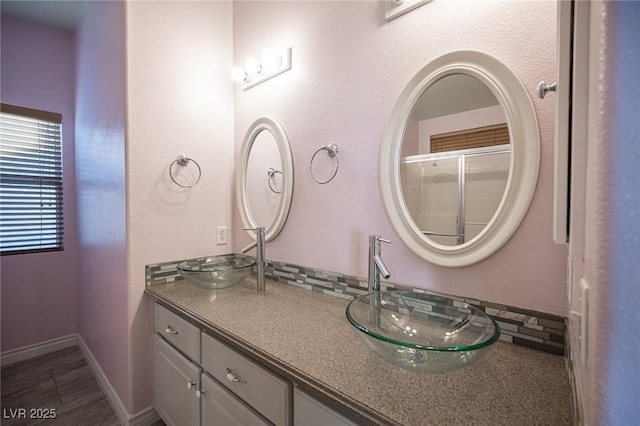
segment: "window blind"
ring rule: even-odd
[[[507,123],[496,125],[437,135],[432,135],[430,140],[431,146],[431,153],[451,151],[456,150],[478,148],[510,143]]]
[[[61,115],[1,103],[0,118],[0,251],[1,255],[56,250],[63,250],[63,213]]]

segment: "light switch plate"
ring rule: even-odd
[[[568,302],[570,306],[572,302],[573,284],[573,258],[569,256],[567,264],[567,290]]]
[[[580,278],[580,292],[579,305],[581,321],[580,328],[580,348],[583,365],[586,365],[588,357],[587,358],[588,340],[588,317],[589,311],[588,307],[589,303],[589,286],[588,281],[584,278]]]

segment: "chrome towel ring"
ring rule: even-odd
[[[273,188],[271,184],[271,180],[274,176],[274,175],[278,173],[283,177],[284,177],[283,172],[278,170],[276,170],[273,168],[269,168],[268,170],[267,168],[268,183],[269,189],[273,192],[277,194],[279,194],[283,191],[277,191]]]
[[[190,188],[196,185],[199,181],[202,173],[199,164],[194,160],[186,155],[181,154],[170,164],[169,171],[170,176],[173,182],[177,185],[183,188]],[[193,184],[189,185],[184,185],[177,182],[174,176],[172,171],[174,164],[176,164],[181,167],[185,167],[190,163],[188,162],[192,162],[196,165],[198,172],[198,176]]]
[[[338,147],[336,144],[332,143],[330,144],[321,146],[313,155],[310,164],[309,169],[312,179],[317,183],[321,184],[325,184],[333,180],[337,173],[339,168]],[[324,180],[320,180],[314,175],[313,170],[313,163],[317,155],[321,150],[325,150],[330,158],[335,158],[336,162],[335,168],[332,175],[328,179]]]

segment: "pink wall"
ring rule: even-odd
[[[129,346],[127,324],[126,202],[125,161],[125,40],[123,2],[89,2],[77,33],[76,106],[76,150],[79,244],[78,269],[78,329],[81,336],[125,405],[130,401],[129,370]]]
[[[535,87],[541,79],[552,79],[555,74],[556,6],[554,2],[494,1],[490,2],[434,1],[392,21],[384,22],[383,2],[234,2],[234,62],[241,66],[247,57],[259,55],[264,47],[293,46],[293,70],[246,91],[235,88],[235,134],[236,154],[249,125],[260,116],[270,116],[282,124],[292,145],[295,173],[295,186],[290,215],[282,233],[265,247],[267,258],[362,276],[366,276],[368,234],[378,233],[392,240],[394,244],[385,246],[383,256],[395,282],[566,316],[566,248],[552,241],[552,217],[554,96],[540,100],[535,95]],[[540,128],[541,160],[538,186],[529,212],[518,231],[503,248],[486,260],[465,268],[450,269],[432,265],[422,260],[405,247],[392,228],[382,204],[378,179],[380,142],[390,113],[400,93],[410,78],[430,60],[447,52],[460,49],[475,49],[487,52],[506,62],[522,80],[534,103]],[[340,169],[334,181],[325,185],[314,184],[308,172],[310,158],[319,146],[333,142],[340,148]],[[239,249],[250,241],[235,213],[234,248]]]
[[[215,226],[232,226],[234,158],[233,131],[233,83],[229,74],[232,67],[232,2],[128,2],[126,7],[127,57],[127,210],[128,318],[132,396],[127,408],[133,413],[151,405],[151,316],[149,300],[144,297],[146,264],[232,252],[232,245],[215,245]],[[187,154],[200,164],[202,175],[199,183],[191,189],[180,188],[169,178],[169,166],[179,154]],[[190,164],[186,170],[173,170],[184,185],[193,182],[194,176],[184,176],[185,171],[195,171],[195,165]]]
[[[6,103],[61,113],[62,117],[64,180],[64,218],[65,222],[64,251],[46,253],[4,256],[0,257],[1,281],[1,315],[2,329],[1,352],[77,333],[76,255],[77,247],[74,154],[74,80],[75,70],[74,35],[14,19],[2,18],[1,27],[1,101]]]

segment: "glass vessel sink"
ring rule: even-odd
[[[236,254],[216,256],[204,259],[183,261],[177,265],[177,269],[184,279],[197,286],[207,289],[221,289],[233,286],[244,280],[253,269],[253,267],[256,263],[252,257]]]
[[[500,329],[496,322],[481,311],[465,303],[445,296],[428,293],[399,292],[390,292],[372,293],[358,297],[347,305],[346,315],[349,322],[358,330],[358,334],[376,354],[395,365],[408,370],[422,372],[439,372],[452,370],[469,365],[475,361],[497,341],[500,335]]]

